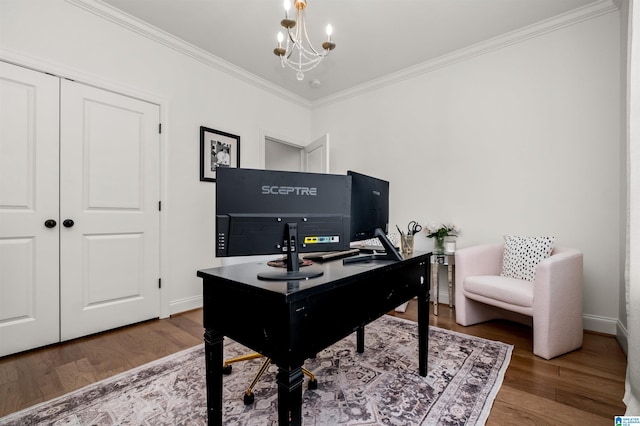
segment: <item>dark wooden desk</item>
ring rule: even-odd
[[[279,368],[276,378],[278,385],[278,417],[280,425],[300,425],[303,375],[301,369],[304,361],[325,348],[356,331],[358,352],[364,352],[364,326],[417,295],[418,301],[419,342],[419,374],[426,377],[429,315],[429,253],[415,253],[401,262],[381,261],[343,265],[341,260],[315,264],[305,268],[320,268],[325,272],[321,277],[295,282],[272,282],[257,280],[256,273],[271,268],[263,263],[251,263],[200,270],[197,275],[203,279],[203,309],[205,333],[206,375],[208,418],[209,425],[222,425],[222,392],[223,336],[227,336],[271,359]],[[318,377],[320,387],[323,379]]]

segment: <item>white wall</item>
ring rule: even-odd
[[[585,256],[585,328],[614,334],[618,316],[621,198],[620,189],[620,123],[619,16],[615,12],[474,57],[390,86],[322,106],[312,110],[239,79],[62,0],[0,0],[0,59],[10,60],[161,103],[164,129],[163,272],[165,311],[176,312],[200,305],[201,285],[195,270],[218,264],[214,257],[214,183],[199,182],[199,126],[203,125],[241,136],[241,166],[258,168],[260,129],[267,129],[296,141],[308,141],[329,132],[332,140],[332,172],[341,173],[350,169],[379,176],[392,181],[391,224],[405,225],[411,218],[421,221],[452,221],[462,228],[459,247],[501,239],[502,234],[555,234],[558,244],[583,249]],[[432,246],[424,237],[416,242],[418,249]]]
[[[199,182],[199,129],[201,125],[241,136],[241,166],[246,167],[259,167],[259,143],[260,129],[269,129],[292,140],[309,141],[310,113],[308,108],[265,91],[125,28],[61,0],[1,0],[0,5],[0,58],[129,94],[133,94],[161,104],[164,132],[162,141],[164,145],[163,206],[163,314],[167,314],[201,306],[202,281],[196,277],[196,270],[219,264],[214,257],[214,211],[215,183]]]
[[[350,169],[388,179],[391,183],[391,224],[406,225],[410,219],[422,222],[450,221],[462,228],[458,247],[501,241],[503,234],[538,235],[555,235],[557,244],[581,249],[584,253],[585,291],[585,328],[614,334],[618,316],[621,200],[620,185],[620,88],[619,17],[617,11],[483,54],[374,91],[317,107],[312,116],[312,136],[330,132],[332,141],[332,172],[340,173]],[[423,236],[416,247],[431,248],[432,242]]]

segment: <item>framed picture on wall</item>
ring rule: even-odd
[[[240,137],[235,135],[201,126],[200,129],[200,181],[205,181],[216,182],[216,172],[219,167],[231,167],[235,168],[240,166]]]

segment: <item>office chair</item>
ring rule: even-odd
[[[243,397],[244,405],[251,405],[254,401],[254,395],[253,390],[256,385],[262,376],[267,370],[271,362],[271,358],[266,358],[260,369],[247,389]],[[231,364],[238,362],[246,361],[263,357],[265,357],[258,353],[252,353],[225,360],[223,367],[223,374],[227,375],[231,374],[232,370]],[[302,370],[303,374],[309,377],[308,385],[308,389],[317,389],[317,381],[312,373],[303,367]]]

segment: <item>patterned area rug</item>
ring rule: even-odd
[[[512,346],[432,327],[429,334],[428,377],[417,375],[417,323],[388,316],[384,316],[365,327],[365,354],[356,353],[355,334],[333,345],[305,363],[305,367],[316,375],[319,387],[315,390],[306,389],[306,377],[303,395],[303,425],[481,425],[485,423],[494,399],[500,387],[511,356]],[[206,425],[206,408],[204,350],[202,345],[181,352],[91,385],[69,394],[0,419],[1,425],[123,425]],[[255,402],[248,406],[244,405],[242,396],[261,364],[261,359],[235,364],[232,374],[224,378],[224,423],[228,425],[277,425],[277,386],[275,382],[276,367],[272,365],[255,389]],[[250,352],[238,343],[225,338],[225,356],[230,357]]]

